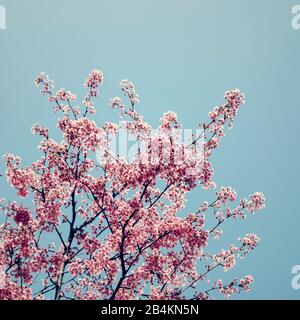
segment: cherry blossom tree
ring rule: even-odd
[[[211,299],[217,291],[227,297],[250,289],[253,279],[250,275],[226,283],[213,277],[215,269],[231,270],[238,260],[258,246],[259,238],[254,234],[248,234],[238,239],[238,243],[218,252],[208,252],[208,242],[221,237],[223,224],[234,219],[241,219],[264,208],[265,200],[263,193],[256,192],[247,199],[237,200],[237,193],[230,187],[222,187],[218,189],[213,181],[213,169],[210,160],[212,153],[219,145],[227,126],[231,127],[240,107],[244,102],[244,96],[238,89],[226,92],[223,103],[209,113],[209,122],[199,125],[199,133],[192,136],[190,143],[182,143],[179,138],[182,128],[174,112],[165,113],[156,134],[138,111],[139,98],[132,82],[124,79],[121,83],[122,98],[116,97],[110,100],[110,106],[117,111],[123,121],[119,124],[108,122],[99,127],[93,119],[96,112],[94,103],[104,79],[101,71],[93,70],[84,83],[87,93],[80,107],[76,103],[76,95],[63,89],[54,92],[54,84],[44,72],[35,79],[35,83],[60,115],[57,126],[63,137],[61,143],[52,139],[47,128],[37,124],[32,127],[32,133],[41,136],[39,147],[41,158],[22,169],[20,157],[10,154],[5,155],[7,181],[17,192],[18,202],[1,199],[0,254],[1,277],[0,299],[124,299]],[[118,134],[121,128],[136,138],[137,146],[135,156],[130,160],[113,151],[110,143]],[[213,191],[214,201],[199,203],[196,209],[187,207],[186,195],[196,188]],[[31,204],[25,205],[26,198]],[[211,217],[214,224],[208,222]]]

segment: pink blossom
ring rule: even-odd
[[[76,100],[76,95],[70,92],[71,91],[66,91],[65,89],[61,89],[57,91],[55,95],[51,96],[49,99],[49,101],[64,101],[62,102],[68,101],[72,101]]]
[[[32,128],[32,132],[33,134],[37,134],[42,136],[46,138],[48,138],[48,133],[49,135],[48,129],[44,127],[37,124],[35,124]]]
[[[260,192],[257,192],[250,196],[250,200],[247,204],[247,210],[252,213],[256,211],[261,210],[264,208],[265,208],[265,198],[264,194]]]
[[[98,87],[99,87],[103,84],[104,78],[102,71],[98,70],[94,69],[96,70],[92,70],[87,79],[85,80],[84,87],[88,89],[89,90],[88,94],[84,97],[83,102],[83,104],[86,108],[85,115],[88,113],[94,114],[97,112],[96,111],[93,105],[92,98],[98,97],[99,95],[99,91]]]
[[[63,133],[64,137],[69,144],[78,147],[82,147],[87,150],[91,150],[95,151],[98,146],[103,142],[103,134],[102,130],[98,128],[95,122],[90,120],[86,118],[82,118],[78,120],[71,120],[67,117],[64,117],[58,121],[58,126]]]
[[[244,246],[248,246],[250,249],[254,249],[258,244],[260,240],[258,236],[255,234],[247,234],[246,236],[241,239],[243,240],[241,240]]]
[[[116,124],[109,122],[107,122],[105,123],[103,128],[105,132],[109,135],[115,135],[117,133],[118,127]]]
[[[103,75],[102,71],[98,70],[94,69],[96,70],[92,70],[90,74],[86,80],[84,86],[87,88],[97,89],[98,86],[102,85],[104,79],[104,75]]]
[[[122,90],[125,96],[126,94],[129,98],[132,106],[133,106],[138,103],[139,103],[139,98],[135,90],[135,87],[133,83],[126,79],[125,79],[121,81],[120,85]]]
[[[48,75],[47,75],[43,72],[36,77],[35,82],[36,86],[40,88],[41,93],[42,93],[45,95],[51,94],[51,90],[54,88],[54,83],[53,81],[49,79]]]
[[[225,204],[227,201],[228,200],[232,202],[236,199],[236,192],[230,187],[222,187],[218,193],[217,191],[217,196],[220,201]]]
[[[14,219],[17,224],[23,223],[21,224],[25,225],[29,225],[28,224],[30,220],[30,215],[28,210],[22,208],[22,209],[17,210],[17,211],[14,216]]]
[[[127,120],[120,127],[138,140],[139,147],[131,160],[112,152],[109,140],[118,135],[118,125],[108,121],[99,125],[88,117],[95,113],[94,98],[98,96],[104,77],[101,71],[93,69],[84,84],[88,92],[83,99],[84,113],[79,106],[73,106],[76,95],[64,89],[53,92],[54,84],[44,72],[36,77],[35,83],[61,115],[56,125],[63,138],[56,141],[51,137],[47,128],[37,124],[32,127],[32,132],[42,137],[37,149],[41,152],[41,157],[26,167],[21,167],[21,157],[11,154],[4,155],[7,182],[16,190],[17,201],[5,201],[0,198],[0,209],[4,222],[0,227],[0,256],[1,266],[6,266],[3,284],[0,288],[0,300],[37,299],[106,299],[115,300],[138,299],[177,300],[191,298],[202,300],[212,299],[214,292],[218,291],[226,297],[249,290],[254,280],[249,276],[226,283],[221,279],[214,282],[214,270],[220,268],[225,271],[233,269],[243,257],[258,245],[260,237],[250,233],[241,238],[239,244],[211,252],[210,240],[219,239],[220,244],[224,232],[223,224],[246,216],[265,207],[265,196],[257,191],[247,199],[238,200],[236,191],[229,186],[218,189],[213,179],[214,172],[212,156],[221,143],[227,126],[231,126],[244,100],[244,96],[238,89],[225,92],[224,102],[209,113],[209,120],[200,126],[200,135],[194,135],[190,144],[185,144],[178,140],[181,125],[176,113],[170,111],[163,114],[158,132],[153,134],[152,127],[134,107],[139,101],[134,84],[126,79],[121,82],[122,93],[129,99],[129,107],[118,97],[111,99],[110,106],[120,112],[120,117]],[[199,192],[199,203],[193,209],[187,199],[188,193],[213,189],[211,201],[205,201]],[[103,152],[100,163],[96,161],[96,152],[100,148]],[[199,143],[203,138],[205,144],[199,152]],[[31,201],[28,207],[22,204],[26,199]]]

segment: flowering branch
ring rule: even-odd
[[[210,158],[224,136],[226,126],[231,127],[245,98],[237,89],[226,92],[223,103],[210,112],[208,123],[199,125],[201,131],[187,143],[180,141],[181,126],[174,112],[167,112],[162,117],[159,129],[155,132],[138,111],[139,98],[133,83],[127,80],[121,81],[121,91],[129,103],[129,107],[118,97],[111,98],[109,105],[119,111],[122,123],[105,122],[102,127],[96,124],[94,98],[99,97],[104,78],[102,71],[93,70],[84,82],[87,93],[82,102],[82,107],[76,104],[76,95],[64,89],[54,90],[54,82],[43,72],[35,79],[35,83],[60,115],[56,125],[63,138],[60,143],[52,139],[48,129],[38,124],[32,126],[32,133],[41,136],[41,141],[38,147],[42,156],[28,167],[22,168],[20,157],[10,154],[5,155],[7,180],[17,193],[17,201],[0,200],[1,225],[0,230],[0,268],[5,267],[5,276],[0,288],[0,299],[111,299],[210,299],[217,290],[226,297],[249,289],[253,279],[250,275],[239,281],[235,279],[226,285],[219,279],[206,291],[203,286],[216,268],[223,268],[226,272],[234,267],[238,259],[246,255],[257,246],[259,239],[255,234],[248,234],[240,239],[241,244],[212,254],[207,251],[208,241],[221,238],[223,222],[245,217],[265,208],[265,196],[257,191],[248,198],[240,200],[237,206],[231,209],[230,204],[237,200],[237,193],[230,187],[222,187],[216,191],[216,198],[211,204],[204,202],[195,213],[185,213],[187,194],[198,188],[206,190],[217,189],[213,179],[214,170]],[[136,152],[131,160],[113,151],[112,141],[121,135],[122,130],[136,139]],[[32,205],[26,207],[25,199],[33,199]]]

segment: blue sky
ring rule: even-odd
[[[251,231],[261,236],[261,245],[227,276],[252,274],[256,280],[252,292],[239,297],[253,299],[300,299],[300,292],[291,288],[291,268],[300,262],[299,238],[300,234],[300,214],[298,205],[300,169],[299,137],[300,101],[299,97],[300,51],[300,32],[291,28],[291,9],[297,2],[288,0],[177,0],[153,1],[136,0],[120,1],[88,0],[74,5],[75,1],[0,0],[7,13],[7,29],[0,32],[0,155],[9,152],[20,154],[26,165],[39,156],[36,146],[39,140],[30,133],[31,125],[38,122],[48,126],[55,133],[55,118],[50,107],[34,86],[33,77],[42,70],[56,81],[58,87],[65,87],[83,97],[82,82],[91,69],[100,68],[105,74],[105,82],[100,99],[97,104],[97,123],[115,118],[107,106],[108,98],[119,94],[119,83],[124,77],[133,80],[142,101],[139,107],[148,121],[155,126],[163,113],[168,110],[176,111],[185,128],[192,128],[207,119],[207,113],[222,100],[225,90],[238,87],[246,94],[247,102],[239,114],[233,130],[229,132],[214,157],[215,179],[218,185],[232,185],[242,198],[255,191],[263,191],[267,198],[267,209],[243,222],[226,225],[224,239],[218,244],[225,248],[240,236]],[[192,209],[207,196],[200,189],[188,199]],[[0,185],[2,195],[14,199],[15,193],[2,181]]]

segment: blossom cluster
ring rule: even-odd
[[[38,125],[40,124],[36,124],[32,126],[32,133],[35,134],[42,136],[46,138],[48,137],[49,133],[49,132],[48,128]]]
[[[127,95],[130,100],[132,106],[133,106],[138,103],[139,103],[139,97],[137,93],[136,92],[134,84],[130,81],[126,79],[125,79],[120,82],[121,89],[123,91],[124,95]]]
[[[43,72],[42,72],[35,78],[35,82],[36,86],[40,88],[41,93],[42,93],[46,95],[51,94],[51,90],[54,88],[54,84],[53,80],[50,79],[48,75],[47,75]]]
[[[261,209],[265,208],[265,199],[266,201],[264,194],[260,192],[257,192],[250,196],[251,200],[247,203],[247,208],[249,212],[254,212]]]
[[[213,287],[213,289],[218,289],[220,292],[222,294],[227,298],[234,294],[236,294],[242,291],[248,291],[250,290],[250,286],[254,281],[253,277],[250,275],[245,276],[247,277],[240,279],[238,282],[238,279],[235,279],[228,284],[226,285],[222,283],[224,282],[220,279],[216,281]]]
[[[86,118],[82,118],[77,120],[72,120],[68,117],[64,117],[58,121],[58,127],[62,132],[65,139],[69,145],[79,148],[81,147],[87,150],[91,150],[95,151],[103,141],[103,130],[97,127],[96,123]]]
[[[87,79],[85,80],[84,87],[88,88],[89,90],[88,94],[84,97],[83,102],[83,104],[86,108],[86,112],[88,112],[94,115],[96,111],[91,100],[92,98],[100,96],[99,95],[99,90],[98,88],[103,84],[104,78],[102,71],[98,70],[94,69],[96,70],[92,70]]]
[[[49,99],[50,102],[57,101],[72,101],[76,100],[76,95],[69,91],[66,91],[65,89],[61,89],[57,91],[55,95],[51,96]]]
[[[234,219],[242,218],[264,209],[266,200],[262,193],[256,191],[247,199],[237,200],[237,192],[231,187],[222,187],[215,192],[213,201],[200,203],[196,211],[188,208],[187,195],[198,188],[204,191],[216,188],[213,178],[214,171],[211,156],[224,136],[226,125],[231,125],[244,101],[244,96],[238,89],[226,92],[223,103],[209,113],[209,121],[201,126],[201,134],[193,136],[190,144],[179,142],[178,135],[181,125],[176,113],[169,111],[163,115],[157,132],[153,134],[151,126],[135,108],[139,100],[134,84],[126,79],[121,82],[121,92],[129,98],[129,106],[118,97],[110,99],[110,106],[119,111],[122,119],[127,119],[119,126],[108,120],[100,126],[88,116],[96,110],[92,99],[98,96],[104,77],[100,70],[93,70],[84,83],[89,93],[83,98],[83,113],[80,106],[73,106],[76,95],[64,89],[54,92],[54,84],[44,72],[35,79],[36,84],[61,115],[56,123],[63,140],[54,141],[47,128],[37,124],[32,127],[32,133],[42,137],[38,147],[42,156],[24,169],[21,165],[21,158],[11,154],[4,156],[7,180],[17,193],[17,201],[6,201],[0,197],[0,210],[2,217],[0,228],[0,266],[6,266],[3,284],[0,288],[0,299],[107,299],[111,300],[142,299],[211,299],[214,292],[219,292],[226,297],[249,290],[254,280],[250,275],[225,285],[222,280],[214,280],[214,270],[218,268],[228,271],[234,268],[240,259],[252,251],[259,243],[259,236],[249,233],[239,239],[239,243],[215,252],[210,252],[209,241],[223,237],[224,224]],[[111,149],[109,141],[122,130],[137,138],[138,146],[132,159],[126,159]],[[207,290],[203,289],[211,281],[215,284]],[[199,147],[203,140],[203,149]],[[99,148],[102,152],[99,159]]]
[[[231,201],[231,202],[235,200],[236,198],[236,192],[230,187],[222,187],[220,191],[217,193],[218,201],[219,199],[222,203],[226,204],[227,200]]]

